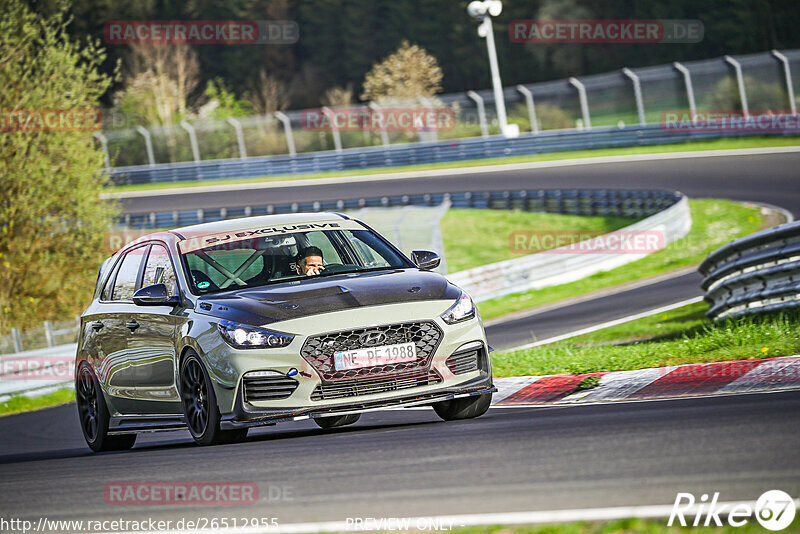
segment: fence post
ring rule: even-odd
[[[99,132],[95,132],[94,137],[100,142],[101,146],[104,156],[104,161],[106,170],[110,170],[110,159],[107,144],[107,138],[103,133],[98,131]]]
[[[471,90],[466,93],[469,98],[473,100],[476,104],[478,113],[479,121],[481,132],[482,137],[488,137],[488,129],[483,98],[479,94]]]
[[[23,348],[22,343],[21,334],[18,328],[12,327],[11,329],[11,333],[14,346],[16,352],[22,352]]]
[[[630,69],[626,67],[622,69],[623,74],[629,78],[633,82],[634,95],[636,103],[638,116],[640,125],[645,126],[646,122],[644,110],[643,101],[639,76]]]
[[[539,127],[536,115],[534,101],[532,93],[528,88],[521,84],[516,86],[516,89],[523,95],[525,99],[530,121],[532,133],[539,133]]]
[[[430,141],[434,142],[438,141],[438,134],[436,128],[431,131],[426,131],[428,137]],[[433,109],[432,103],[428,98],[420,96],[420,100],[421,100],[426,109]]]
[[[240,155],[240,159],[246,159],[247,157],[241,123],[237,119],[230,117],[225,120],[233,126],[236,134],[238,147]]]
[[[390,144],[387,129],[386,131],[385,117],[383,117],[381,123],[380,133],[382,145],[386,148]],[[369,102],[368,107],[372,110],[378,112],[382,111],[382,107],[378,104],[374,102]]]
[[[328,118],[330,122],[331,126],[331,130],[334,142],[335,150],[337,152],[342,152],[342,146],[340,134],[338,127],[335,123],[335,114],[328,106],[322,107],[322,111]]]
[[[586,129],[591,129],[591,122],[589,110],[587,94],[584,84],[574,77],[569,77],[569,83],[575,87],[578,91],[584,126]]]
[[[49,348],[55,346],[55,342],[52,324],[50,321],[44,321],[43,323],[46,341]]]
[[[746,94],[741,66],[739,62],[727,54],[724,59],[727,63],[733,67],[736,75],[737,83],[740,96],[742,111],[745,118],[749,118],[749,109]]]
[[[673,62],[673,67],[680,72],[683,76],[687,94],[692,121],[693,125],[696,121],[697,113],[690,71],[682,64],[678,62]]]
[[[790,108],[792,115],[796,115],[797,111],[791,76],[790,64],[786,56],[777,50],[771,50],[772,55],[782,63],[783,70],[785,78],[788,98],[789,98]]]
[[[287,145],[290,156],[295,156],[296,152],[290,118],[284,113],[280,111],[277,111],[273,113],[275,117],[282,122],[284,128]]]
[[[197,140],[196,133],[194,126],[186,121],[181,121],[180,125],[188,132],[194,161],[196,162],[200,162],[199,148]]]
[[[155,166],[155,161],[152,143],[151,136],[150,132],[142,126],[138,125],[135,128],[137,132],[141,134],[144,137],[149,165],[151,166]]]

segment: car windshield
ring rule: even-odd
[[[239,236],[256,232],[242,232],[221,237],[205,238],[203,243],[214,242],[210,245],[201,247],[184,246],[182,250],[193,294],[206,294],[221,291],[256,287],[286,281],[301,281],[306,279],[341,274],[386,269],[411,267],[407,260],[371,231],[363,229],[339,229],[290,232],[261,237],[255,236],[237,240],[227,238],[231,235]]]

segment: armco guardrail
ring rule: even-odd
[[[0,403],[12,396],[23,394],[33,396],[43,394],[69,386],[73,383],[74,375],[74,364],[77,345],[74,343],[0,356]]]
[[[735,240],[712,252],[698,268],[705,277],[702,286],[706,292],[705,299],[710,306],[707,316],[715,320],[747,314],[753,314],[800,308],[800,221],[777,226]]]
[[[652,249],[640,252],[624,252],[598,253],[590,240],[585,242],[584,251],[580,252],[581,243],[574,245],[532,254],[519,258],[482,266],[452,274],[447,277],[468,292],[475,301],[481,301],[539,288],[572,282],[602,271],[609,270],[639,259],[657,250]],[[609,242],[611,236],[617,236],[622,240],[633,236],[656,237],[661,248],[686,235],[691,227],[691,216],[687,198],[681,195],[680,199],[670,207],[643,220],[608,235],[594,238],[602,246]]]
[[[357,198],[322,201],[310,200],[300,203],[274,204],[256,206],[248,205],[214,209],[201,209],[129,214],[119,218],[117,222],[129,228],[171,228],[221,220],[260,215],[288,213],[351,210],[367,207],[424,206],[436,206],[449,199],[452,208],[516,209],[557,214],[638,217],[647,217],[667,208],[680,200],[681,194],[667,191],[594,189],[588,190],[564,189],[537,189],[533,190],[477,191]]]
[[[597,128],[580,131],[561,131],[526,134],[516,138],[493,137],[443,140],[438,142],[356,148],[288,155],[121,167],[109,169],[111,180],[117,184],[167,183],[191,180],[225,179],[372,168],[536,154],[562,151],[676,143],[698,140],[764,134],[763,130],[727,130],[723,128],[697,129],[667,129],[660,125],[653,125],[619,128]],[[798,128],[787,127],[770,129],[772,135],[798,135]]]

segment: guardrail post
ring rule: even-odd
[[[479,94],[471,90],[466,93],[469,98],[473,100],[476,104],[477,108],[480,127],[481,131],[481,136],[485,138],[488,137],[488,129],[483,98]]]
[[[135,128],[137,132],[141,134],[144,138],[148,160],[150,166],[155,166],[155,161],[154,154],[150,132],[142,126],[138,125]]]
[[[180,126],[186,130],[188,134],[190,139],[190,143],[193,155],[194,162],[200,162],[199,148],[197,140],[196,133],[194,126],[186,121],[181,121]]]
[[[43,324],[47,346],[51,347],[55,346],[55,342],[52,324],[50,321],[44,321]]]
[[[516,86],[516,89],[522,94],[525,99],[530,121],[532,133],[539,133],[539,127],[536,115],[534,101],[532,93],[528,88],[521,84]]]
[[[640,80],[639,76],[630,69],[626,67],[622,69],[622,73],[632,81],[639,122],[643,127],[646,123],[644,108]]]
[[[22,352],[23,350],[21,334],[18,328],[11,327],[11,331],[12,339],[14,346],[16,352]]]
[[[106,170],[110,170],[110,160],[107,143],[107,138],[103,133],[98,131],[99,132],[95,132],[94,137],[100,142],[101,146],[104,156],[104,161]]]
[[[777,60],[781,62],[784,74],[791,113],[796,116],[797,111],[792,82],[790,66],[788,59],[786,56],[777,50],[772,50],[771,53]]]
[[[382,145],[385,147],[388,147],[390,143],[388,133],[386,129],[385,118],[384,116],[381,124],[380,133]],[[383,108],[378,104],[374,102],[371,102],[367,105],[370,109],[379,113],[380,113]]]
[[[749,110],[743,78],[742,68],[740,63],[732,57],[727,55],[723,57],[727,63],[733,67],[736,75],[737,82],[741,103],[742,111],[745,118],[749,118]]]
[[[585,128],[591,129],[591,122],[589,110],[588,101],[585,85],[576,78],[571,76],[569,79],[569,83],[575,87],[578,91],[579,98],[582,115]]]
[[[277,111],[273,113],[275,117],[282,122],[284,129],[288,150],[290,156],[296,156],[296,152],[290,118],[284,113],[280,111]]]
[[[690,71],[682,64],[678,62],[673,62],[673,67],[680,72],[683,76],[687,94],[692,122],[695,123],[697,118],[697,112]]]
[[[236,134],[238,147],[241,159],[246,159],[247,157],[245,144],[243,134],[241,123],[237,119],[230,117],[225,120],[234,128]]]
[[[322,111],[328,118],[330,122],[331,126],[331,130],[334,142],[335,150],[337,152],[342,152],[342,144],[340,134],[338,127],[335,123],[335,114],[328,106],[322,107]]]

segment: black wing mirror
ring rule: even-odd
[[[165,284],[161,283],[140,288],[133,296],[133,303],[138,306],[175,306],[180,304],[180,297],[176,296],[171,296]]]
[[[435,252],[429,251],[420,250],[412,252],[412,261],[421,269],[426,270],[430,270],[434,269],[440,265],[441,259]]]

